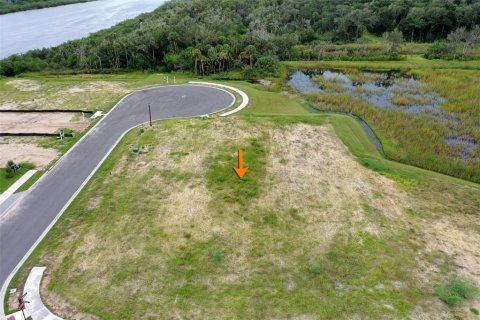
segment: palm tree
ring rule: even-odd
[[[218,56],[217,50],[213,46],[209,46],[207,50],[207,55],[209,60],[211,64],[212,70],[213,68],[213,73],[215,73],[215,65],[217,64]]]
[[[177,53],[178,51],[178,43],[177,45],[178,40],[180,37],[178,33],[173,31],[168,34],[167,39],[171,44],[171,45],[173,48],[173,53]]]
[[[251,67],[253,67],[253,58],[256,52],[256,50],[255,46],[251,45],[248,45],[245,49],[244,53],[249,59],[250,68]]]
[[[195,63],[195,74],[197,74],[198,66],[198,62],[200,59],[202,55],[201,51],[200,50],[195,48],[192,52],[192,59],[194,59]]]
[[[222,72],[225,71],[225,62],[229,63],[228,62],[230,59],[230,47],[228,44],[224,44],[226,45],[221,46],[221,49],[219,53],[219,58],[221,62],[221,68]]]

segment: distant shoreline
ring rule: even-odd
[[[47,8],[52,7],[67,5],[71,4],[88,2],[95,1],[99,0],[51,0],[43,2],[43,1],[34,0],[30,3],[16,4],[18,3],[8,3],[0,1],[0,15],[3,15],[11,13],[32,10]]]

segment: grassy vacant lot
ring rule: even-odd
[[[31,265],[47,264],[50,274],[43,283],[42,296],[52,310],[67,318],[135,319],[142,318],[241,318],[364,319],[387,318],[450,319],[455,316],[467,318],[473,315],[469,308],[479,308],[480,300],[472,299],[450,308],[435,295],[436,288],[454,273],[480,282],[480,257],[478,251],[480,240],[480,187],[475,184],[382,159],[355,119],[340,115],[307,115],[298,98],[269,91],[264,86],[236,82],[252,99],[252,105],[236,117],[162,121],[153,127],[137,128],[128,134],[69,208],[12,281],[11,286],[22,286]],[[231,167],[236,164],[236,151],[242,147],[249,170],[244,180],[237,179]],[[132,147],[140,147],[140,154],[131,153]]]

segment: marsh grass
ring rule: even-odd
[[[418,78],[423,82],[419,87],[410,89],[407,94],[393,95],[393,102],[401,107],[417,103],[422,104],[425,100],[422,95],[432,91],[447,99],[441,106],[442,112],[454,112],[459,120],[445,119],[440,121],[427,115],[419,116],[398,110],[378,108],[362,100],[356,99],[349,95],[342,94],[310,93],[306,99],[317,109],[325,111],[339,111],[359,115],[372,127],[380,138],[388,157],[394,160],[480,183],[480,107],[480,91],[477,84],[480,83],[480,65],[478,61],[430,61],[410,55],[406,61],[391,61],[375,62],[359,61],[355,62],[341,61],[320,61],[286,62],[282,63],[282,80],[285,86],[289,70],[295,70],[309,68],[338,70],[348,73],[351,78],[360,82],[368,80],[372,72],[389,72],[394,71]],[[478,145],[473,152],[469,151],[467,158],[461,147],[454,148],[445,142],[450,136],[459,137],[468,137]],[[354,89],[363,93],[369,94],[369,90]]]
[[[469,136],[475,141],[480,141],[480,128],[478,122],[480,118],[480,109],[475,107],[471,101],[476,101],[480,104],[480,91],[472,92],[475,81],[469,83],[461,81],[463,90],[468,97],[464,97],[463,104],[471,104],[471,107],[459,107],[458,103],[459,97],[453,98],[451,92],[448,101],[443,105],[443,109],[457,112],[461,120],[460,125],[452,127],[448,121],[443,122],[437,121],[425,115],[421,116],[405,113],[400,110],[384,109],[377,108],[364,101],[356,99],[349,95],[318,93],[309,93],[306,99],[317,108],[326,111],[340,111],[358,115],[367,121],[373,128],[381,140],[387,155],[391,159],[473,181],[480,182],[480,147],[476,148],[472,157],[467,159],[462,159],[460,151],[447,145],[444,140],[450,136]],[[423,99],[406,95],[393,97],[393,102],[399,105],[409,105],[413,103],[421,103]],[[443,78],[449,78],[445,74]],[[443,90],[440,94],[446,93]],[[435,81],[440,81],[442,77]],[[480,81],[479,75],[477,81]]]
[[[425,99],[422,98],[415,95],[407,94],[394,94],[391,98],[391,102],[394,104],[398,106],[409,106],[414,105],[416,104],[421,105],[425,104]]]

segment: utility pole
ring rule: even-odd
[[[150,126],[152,126],[152,122],[151,109],[150,103],[148,104],[149,114],[149,118]]]

